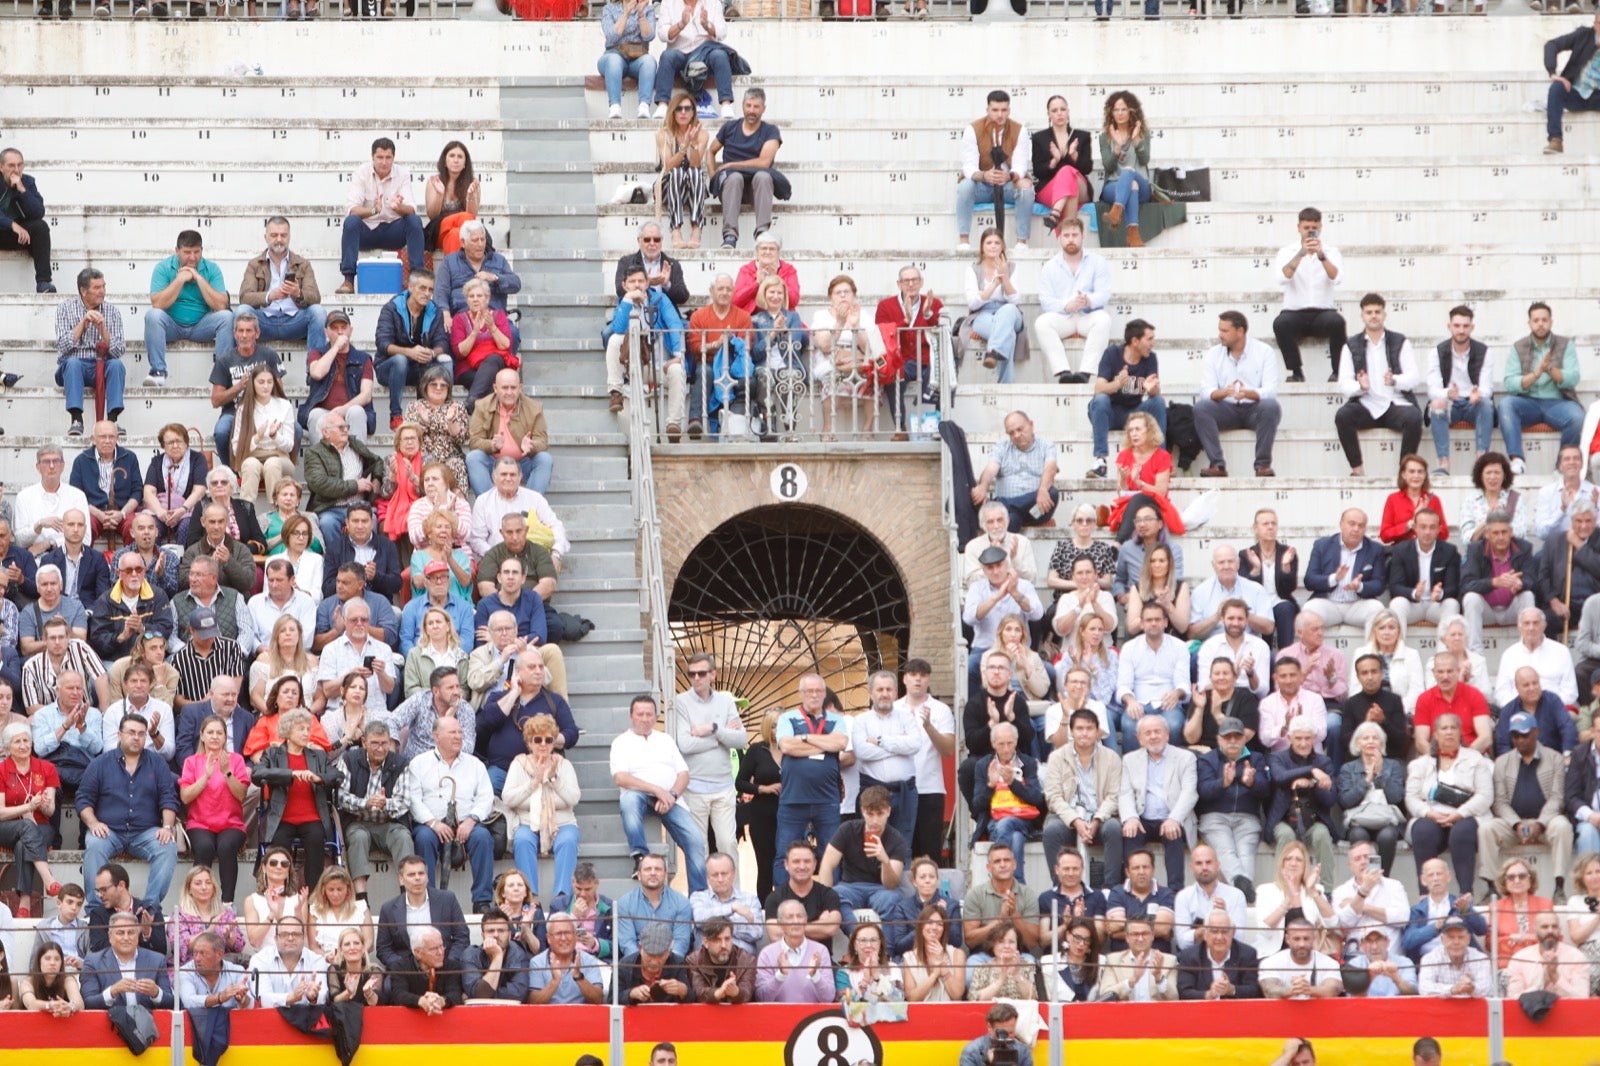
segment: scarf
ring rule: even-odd
[[[379,516],[383,532],[393,541],[408,537],[408,521],[411,508],[419,497],[416,487],[420,482],[423,456],[420,452],[409,459],[397,453],[392,457],[396,468],[395,489],[391,496],[378,502]]]

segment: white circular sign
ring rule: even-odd
[[[802,468],[792,463],[785,463],[775,468],[770,475],[769,482],[773,495],[783,502],[795,502],[804,497],[808,489],[808,479]]]
[[[883,1061],[881,1043],[870,1029],[850,1026],[839,1011],[813,1014],[797,1025],[785,1043],[784,1066],[879,1066]]]

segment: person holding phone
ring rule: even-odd
[[[1322,240],[1322,214],[1316,207],[1306,207],[1297,215],[1298,239],[1279,250],[1273,265],[1274,277],[1285,292],[1283,309],[1274,320],[1273,329],[1290,383],[1305,382],[1299,344],[1307,337],[1325,337],[1328,341],[1330,360],[1329,382],[1337,381],[1341,350],[1347,342],[1347,325],[1334,304],[1334,291],[1341,277],[1342,257],[1337,249]]]

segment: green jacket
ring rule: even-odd
[[[305,451],[303,463],[307,486],[311,494],[310,509],[315,513],[343,504],[358,493],[355,481],[345,479],[339,454],[324,440]],[[363,475],[377,482],[387,482],[387,464],[358,439],[350,438],[349,445],[361,458]],[[379,491],[368,496],[370,500],[389,494],[384,485],[380,484]]]

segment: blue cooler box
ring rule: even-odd
[[[371,259],[359,261],[357,265],[357,292],[363,294],[396,294],[403,291],[402,280],[402,265],[398,259]]]

